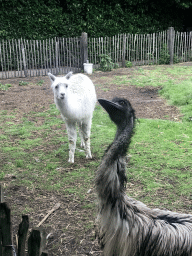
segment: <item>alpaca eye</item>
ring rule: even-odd
[[[66,88],[68,88],[68,85],[66,83]]]
[[[55,89],[58,89],[58,85],[57,86],[56,84]]]

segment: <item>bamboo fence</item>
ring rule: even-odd
[[[126,61],[130,61],[135,65],[140,65],[161,64],[166,53],[170,54],[171,57],[170,64],[174,62],[186,62],[192,60],[192,32],[175,32],[173,28],[158,33],[146,34],[121,34],[111,37],[87,38],[86,32],[84,39],[83,36],[74,38],[56,38],[44,40],[26,40],[22,39],[4,40],[0,40],[0,79],[15,77],[38,76],[47,75],[48,71],[54,74],[63,74],[69,71],[78,72],[82,70],[84,62],[88,59],[90,63],[93,63],[95,68],[99,66],[100,60],[102,54],[109,55],[114,63],[125,64]]]

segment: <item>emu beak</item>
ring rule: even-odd
[[[122,106],[118,104],[111,101],[110,101],[103,99],[98,99],[98,101],[103,108],[107,111],[109,115],[112,114],[118,110],[122,111],[123,110]]]

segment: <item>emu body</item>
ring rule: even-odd
[[[82,74],[78,74],[72,75],[72,71],[64,77],[56,77],[50,73],[48,73],[52,84],[51,84],[54,94],[54,100],[56,105],[60,112],[62,117],[66,124],[68,136],[69,144],[69,162],[74,163],[74,152],[75,154],[77,136],[76,129],[76,125],[80,126],[79,127],[79,134],[81,138],[81,146],[85,148],[86,158],[91,158],[90,141],[90,136],[92,120],[93,112],[95,107],[96,101],[96,97],[95,88],[91,80],[86,76]]]
[[[110,118],[117,126],[117,130],[115,138],[113,142],[108,148],[105,153],[102,161],[97,171],[95,181],[98,198],[99,210],[96,222],[97,226],[97,235],[105,256],[185,256],[192,256],[192,215],[186,214],[182,214],[164,210],[148,208],[145,204],[128,197],[125,193],[125,185],[127,181],[125,172],[126,168],[125,158],[134,131],[135,115],[130,103],[126,100],[121,98],[115,98],[111,101],[107,101],[100,98],[99,102],[109,114]]]

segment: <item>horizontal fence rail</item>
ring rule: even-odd
[[[83,68],[83,63],[89,60],[89,62],[94,64],[94,67],[99,67],[101,56],[102,54],[109,55],[114,63],[119,63],[124,66],[126,61],[130,61],[135,65],[139,65],[162,64],[167,54],[168,54],[168,63],[181,62],[192,61],[192,32],[175,32],[173,27],[168,29],[168,30],[157,33],[147,34],[122,34],[111,37],[87,38],[87,33],[82,33],[82,37],[70,38],[56,38],[44,40],[26,40],[22,39],[14,40],[0,40],[0,79],[4,78],[34,76],[40,76],[47,75],[48,71],[54,74],[64,74],[70,71],[77,72],[81,71]]]

